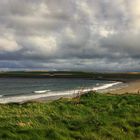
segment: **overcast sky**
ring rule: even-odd
[[[52,70],[72,70],[95,71],[140,71],[140,0],[0,0],[0,70],[24,70],[22,69],[31,70],[39,69]]]

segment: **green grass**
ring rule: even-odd
[[[115,95],[105,95],[89,93],[84,95],[80,98],[70,99],[63,99],[56,101],[48,103],[28,103],[20,105],[14,104],[0,105],[0,140],[140,140],[140,95],[123,95],[119,96]]]

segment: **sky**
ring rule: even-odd
[[[140,71],[140,0],[0,0],[0,70],[58,70],[91,71],[103,71],[107,72],[128,71]]]

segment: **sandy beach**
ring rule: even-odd
[[[127,93],[134,94],[140,94],[140,80],[138,80],[134,81],[128,82],[126,86],[119,89],[118,89],[111,91],[111,94],[123,94]]]

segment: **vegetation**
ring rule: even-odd
[[[48,103],[27,103],[19,105],[20,104],[12,104],[0,105],[0,140],[139,140],[140,138],[140,95],[106,95],[96,94],[91,92],[80,97],[72,99],[62,99]]]

